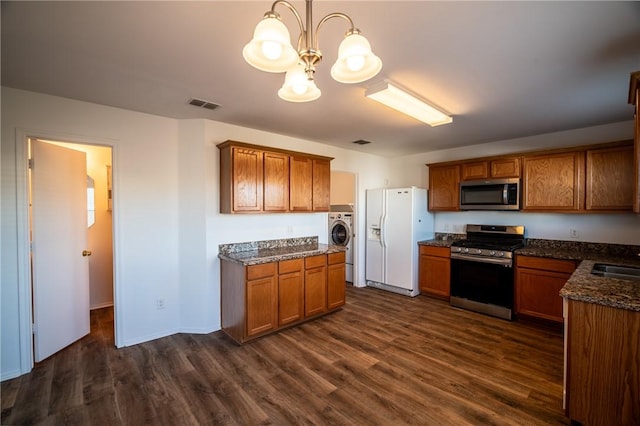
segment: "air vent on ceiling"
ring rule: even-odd
[[[360,139],[360,140],[353,141],[352,143],[360,145],[365,145],[370,143],[372,142],[368,141]]]
[[[193,98],[189,100],[189,104],[192,105],[203,108],[211,110],[213,110],[219,107],[220,105],[200,99]]]

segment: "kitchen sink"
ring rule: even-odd
[[[636,267],[615,265],[596,263],[592,269],[591,274],[604,277],[613,278],[623,279],[628,280],[636,280],[640,281],[640,267]]]

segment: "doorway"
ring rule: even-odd
[[[31,265],[31,285],[34,331],[34,353],[36,362],[51,354],[51,350],[41,351],[47,342],[38,341],[38,332],[47,327],[52,327],[50,323],[38,324],[45,318],[62,321],[60,326],[78,329],[70,332],[70,336],[53,345],[54,350],[65,346],[88,332],[89,310],[114,306],[112,188],[112,147],[70,142],[29,138],[29,159],[33,158],[33,144],[48,152],[56,152],[73,156],[79,154],[84,158],[84,176],[72,178],[75,183],[82,178],[83,202],[81,216],[74,219],[84,230],[85,247],[81,251],[84,258],[80,258],[77,247],[73,249],[74,254],[60,261],[57,247],[69,249],[66,234],[60,234],[60,228],[52,234],[47,232],[47,227],[55,230],[59,216],[67,217],[71,210],[70,203],[58,207],[63,214],[56,217],[48,211],[41,212],[62,201],[50,196],[53,190],[65,197],[73,183],[60,181],[63,188],[53,188],[53,177],[33,179],[47,162],[64,162],[66,157],[49,157],[39,150],[41,158],[35,158],[35,167],[29,172],[30,216],[29,225],[32,250]],[[52,262],[58,262],[80,263],[80,271],[72,272],[74,278],[83,274],[82,267],[87,268],[86,301],[80,297],[77,302],[69,300],[70,290],[59,280],[47,281],[48,277],[42,275],[42,266]],[[65,322],[57,307],[46,306],[60,303],[60,297],[80,311],[72,320]],[[42,298],[44,286],[60,286],[59,291],[52,291],[53,297]],[[56,273],[62,268],[60,264],[48,265]],[[55,175],[61,174],[55,171],[61,164],[50,164]],[[33,204],[37,193],[41,202]],[[49,205],[41,201],[49,197]],[[67,292],[63,297],[59,292]],[[74,211],[79,210],[75,203]],[[65,334],[66,331],[52,334]],[[73,284],[82,287],[81,283]],[[85,290],[81,288],[79,294]]]

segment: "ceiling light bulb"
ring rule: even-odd
[[[288,29],[276,15],[269,15],[264,18],[256,25],[253,38],[243,49],[243,57],[249,64],[260,70],[270,72],[285,72],[294,65],[298,60],[298,54],[291,45]]]
[[[282,52],[282,45],[277,42],[267,40],[262,42],[262,52],[266,58],[272,60],[276,60],[281,56]]]
[[[357,56],[351,56],[346,59],[346,64],[348,69],[352,71],[358,71],[363,68],[364,64],[365,64],[365,60],[364,56],[360,55],[355,55]]]
[[[368,40],[357,32],[351,32],[344,38],[339,47],[338,58],[331,70],[331,75],[336,81],[344,83],[358,83],[369,79],[378,74],[382,67],[382,62],[371,50]]]
[[[287,71],[284,84],[278,92],[279,97],[290,102],[305,102],[317,99],[321,93],[315,84],[313,80],[309,80],[305,72],[305,66],[301,63],[297,63],[294,67]]]

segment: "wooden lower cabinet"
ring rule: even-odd
[[[345,252],[328,254],[327,261],[328,261],[327,274],[327,309],[334,309],[344,305],[346,301],[346,266],[345,261],[346,259]]]
[[[267,264],[248,266],[247,271],[246,298],[246,335],[249,337],[277,328],[277,305],[278,307],[277,294],[278,285],[275,262]]]
[[[304,259],[292,259],[278,262],[279,266],[278,291],[278,325],[282,326],[302,320],[304,316]]]
[[[640,425],[640,312],[572,300],[567,300],[567,309],[565,369],[566,414],[571,420],[586,425]]]
[[[450,294],[450,249],[446,247],[427,246],[421,245],[419,249],[419,283],[420,293],[449,300]]]
[[[256,265],[245,266],[239,263],[221,259],[221,310],[222,330],[238,343],[243,343],[306,320],[313,317],[317,317],[340,308],[345,302],[345,253],[340,252]]]
[[[326,255],[314,256],[305,258],[305,317],[309,317],[324,313],[327,309],[327,276]]]
[[[563,323],[562,298],[558,294],[577,266],[575,261],[523,256],[517,256],[516,261],[515,293],[516,299],[516,315],[523,316]]]

